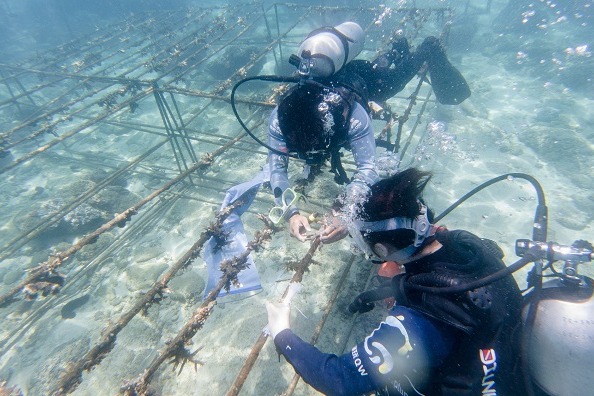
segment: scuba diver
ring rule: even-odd
[[[383,102],[402,90],[426,63],[437,100],[444,104],[458,104],[470,96],[468,85],[460,73],[448,60],[438,38],[428,37],[415,51],[411,51],[406,38],[399,38],[392,45],[392,49],[373,61],[353,60],[363,49],[365,34],[359,25],[353,22],[346,22],[335,27],[318,29],[310,34],[301,44],[297,55],[292,55],[290,62],[297,67],[298,81],[282,98],[278,106],[273,110],[269,120],[267,145],[269,156],[270,181],[276,204],[287,208],[283,216],[289,223],[290,234],[301,241],[305,240],[310,227],[308,218],[300,214],[296,205],[281,198],[289,186],[287,171],[289,156],[305,160],[304,175],[306,179],[316,172],[328,158],[337,183],[346,185],[346,199],[352,201],[363,200],[369,192],[369,186],[379,179],[375,164],[376,147],[370,113],[370,103]],[[331,243],[345,236],[348,230],[332,217],[320,236],[322,243]],[[352,151],[356,166],[356,170],[351,180],[347,177],[340,160],[341,147]]]
[[[432,225],[433,213],[422,200],[422,193],[431,177],[430,173],[410,168],[372,185],[368,198],[361,206],[358,214],[344,213],[350,234],[361,250],[384,261],[394,261],[404,265],[406,272],[393,278],[387,288],[397,300],[386,319],[367,337],[342,356],[324,353],[302,340],[289,329],[290,307],[288,303],[267,303],[269,329],[277,349],[307,383],[322,393],[330,395],[358,395],[373,392],[382,395],[524,395],[524,379],[520,363],[521,293],[512,275],[508,273],[485,285],[458,293],[443,294],[423,291],[427,288],[462,285],[500,272],[506,267],[502,260],[503,254],[495,242],[480,238],[464,230],[451,231]],[[353,312],[365,312],[373,308],[359,299],[348,308]],[[406,287],[406,282],[414,282],[423,286],[417,289]]]

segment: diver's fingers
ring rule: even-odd
[[[307,218],[299,214],[296,214],[290,218],[290,232],[292,236],[293,236],[302,242],[306,241],[306,232],[311,230]]]
[[[335,242],[345,237],[348,233],[346,227],[342,226],[338,226],[330,225],[324,229],[321,233],[320,240],[324,243],[330,243]]]

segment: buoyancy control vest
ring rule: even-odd
[[[405,284],[410,283],[432,287],[443,287],[459,285],[490,275],[505,267],[502,259],[503,253],[495,242],[480,238],[466,231],[445,231],[436,232],[435,237],[443,246],[438,252],[406,266],[406,273],[393,278],[393,285],[397,303],[413,308],[460,331],[459,341],[453,352],[437,371],[430,394],[441,395],[496,395],[523,394],[523,383],[520,364],[521,294],[516,283],[511,275],[482,287],[457,294],[439,294],[407,289]]]

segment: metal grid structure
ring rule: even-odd
[[[233,84],[245,76],[260,74],[287,74],[291,70],[284,66],[301,39],[314,28],[356,19],[368,32],[363,57],[371,58],[386,47],[398,30],[416,44],[427,35],[445,35],[451,14],[449,9],[409,9],[310,7],[280,3],[264,9],[259,3],[240,6],[183,10],[161,14],[138,14],[16,65],[1,64],[0,131],[3,211],[0,215],[5,230],[0,236],[0,308],[7,319],[0,327],[0,379],[6,376],[33,394],[60,394],[74,392],[84,378],[81,372],[107,365],[100,361],[118,352],[114,346],[118,333],[138,321],[137,313],[155,316],[155,337],[145,343],[154,352],[164,345],[159,333],[176,334],[179,328],[190,327],[177,344],[150,359],[130,362],[131,372],[112,372],[114,386],[128,381],[128,393],[143,393],[162,362],[172,358],[177,366],[201,360],[185,347],[212,312],[216,296],[201,305],[195,294],[202,290],[188,291],[178,320],[159,320],[162,306],[152,304],[163,300],[168,282],[176,275],[182,278],[223,215],[214,213],[228,187],[245,181],[245,169],[257,172],[266,160],[266,151],[247,138],[233,117],[228,97]],[[422,78],[403,93],[389,101],[395,118],[376,121],[376,129],[398,147],[401,160],[411,163],[415,159],[406,151],[422,139],[416,131],[422,116],[432,104],[430,87]],[[269,112],[281,90],[278,85],[250,83],[239,95],[240,111],[250,127],[263,137]],[[321,212],[329,205],[335,190],[313,185],[309,204]],[[90,313],[76,334],[58,335],[79,306]],[[249,213],[266,213],[273,201],[268,194],[260,194]],[[133,283],[122,281],[123,272],[137,265],[141,274]],[[149,366],[155,368],[142,384],[132,381]],[[169,370],[159,377],[161,389],[172,386]],[[246,324],[246,334],[257,336],[261,322]],[[262,228],[254,217],[246,220],[248,232]],[[113,311],[95,312],[101,302],[113,307]],[[390,136],[391,126],[397,126],[396,136]],[[178,301],[170,297],[168,311]],[[347,172],[354,167],[346,156]],[[335,268],[327,276],[340,276]],[[237,364],[227,369],[240,372]],[[162,391],[174,395],[174,388]],[[103,301],[92,297],[104,294]],[[147,269],[144,263],[157,263]],[[88,375],[92,385],[93,370]]]

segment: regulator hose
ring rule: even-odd
[[[546,242],[547,232],[547,223],[548,209],[546,205],[544,191],[538,181],[533,177],[524,173],[507,173],[489,180],[476,187],[460,198],[446,209],[433,220],[433,223],[436,223],[446,216],[461,204],[477,193],[485,188],[503,180],[511,178],[518,178],[523,179],[531,183],[535,189],[538,202],[535,213],[533,231],[533,240],[535,241]]]
[[[249,136],[259,144],[275,154],[283,156],[288,156],[294,158],[299,158],[295,155],[292,155],[288,153],[277,150],[271,147],[259,139],[255,135],[242,120],[236,108],[235,92],[243,84],[249,81],[257,80],[264,81],[268,81],[280,83],[299,83],[303,78],[297,77],[270,75],[259,76],[247,77],[237,82],[232,89],[230,100],[233,112],[239,123]]]
[[[348,307],[349,312],[354,313],[366,313],[374,308],[373,302],[398,295],[396,288],[402,287],[406,290],[412,290],[440,295],[461,293],[482,287],[497,281],[514,272],[537,259],[538,255],[528,252],[524,257],[507,267],[483,278],[470,282],[449,286],[427,286],[414,283],[415,277],[407,278],[400,278],[402,282],[394,282],[392,286],[387,286],[360,293]]]

